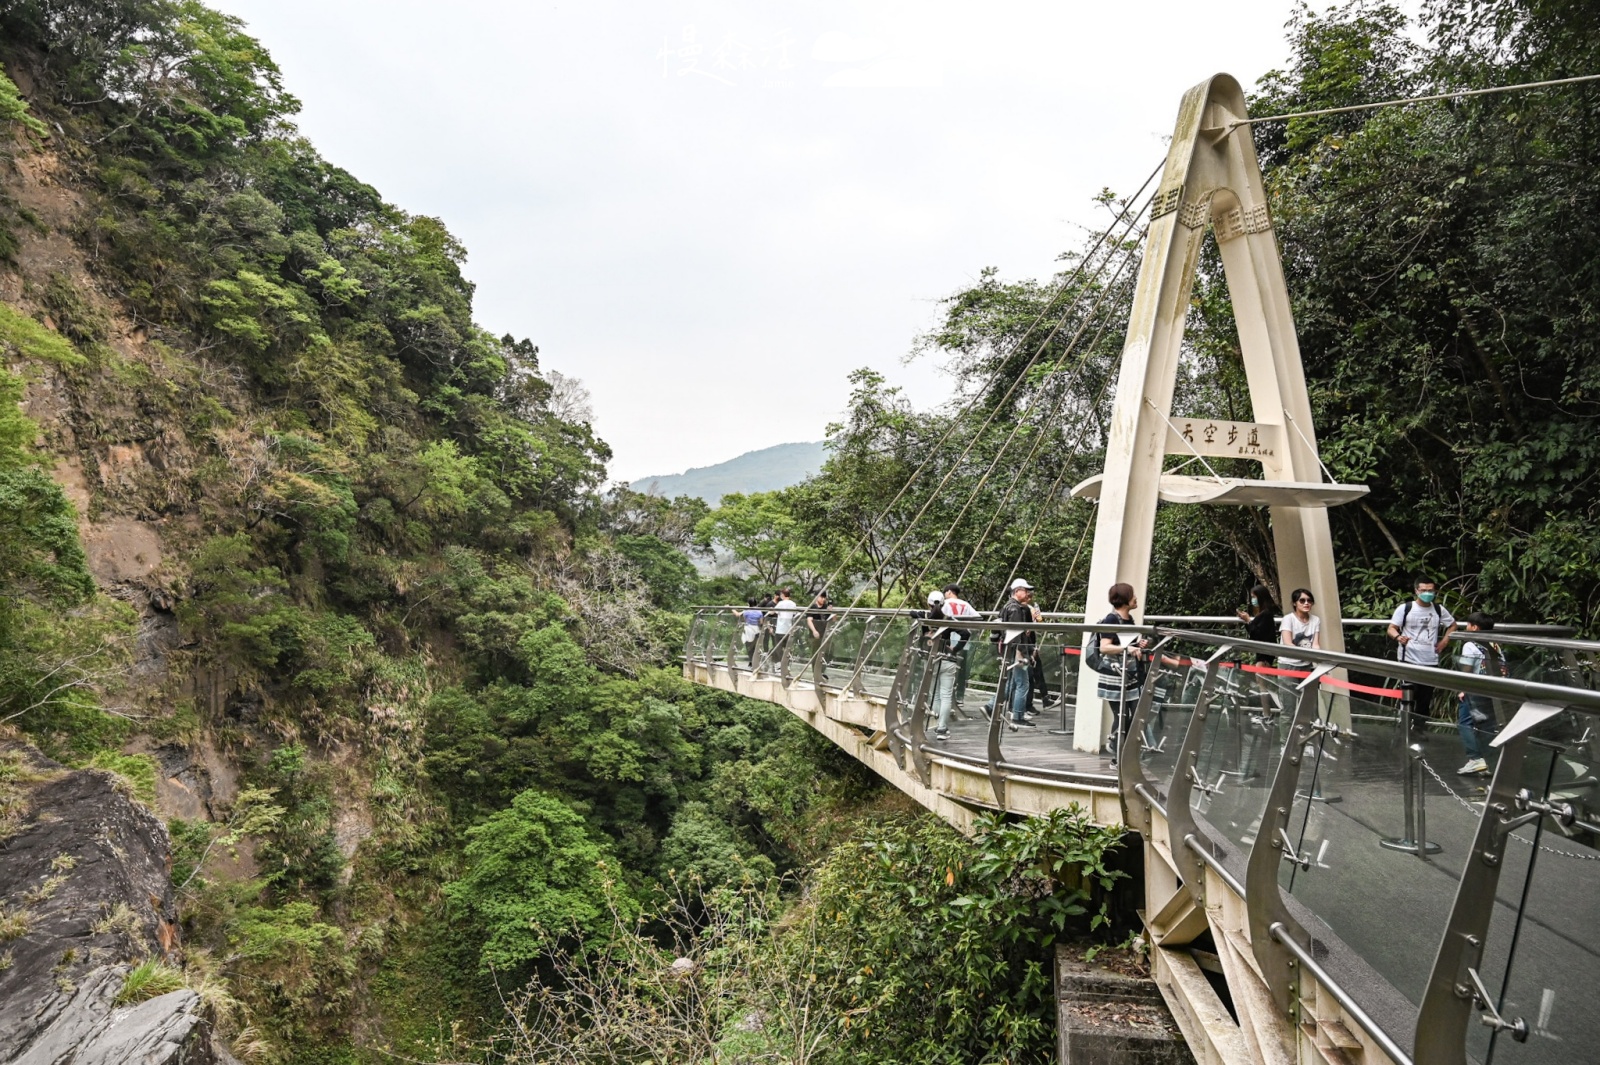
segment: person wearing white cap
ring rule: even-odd
[[[967,683],[971,647],[976,633],[971,630],[960,630],[962,636],[956,656],[958,666],[953,701],[954,710],[966,718],[962,705]],[[951,583],[941,589],[945,599],[944,611],[947,617],[981,620],[979,613],[961,597],[962,590],[958,584]]]
[[[956,654],[965,638],[964,632],[947,627],[940,627],[928,636],[929,667],[934,671],[934,685],[932,704],[937,716],[934,738],[938,741],[948,741],[950,720],[954,709],[954,693],[959,663]],[[913,613],[930,620],[950,617],[943,592],[931,591],[927,598],[927,610]]]
[[[1014,731],[1020,728],[1035,728],[1034,724],[1026,716],[1036,638],[1031,630],[1019,628],[1002,629],[1001,655],[1002,673],[1001,691],[1011,713],[1009,728]],[[1017,578],[1010,585],[1011,597],[1000,610],[999,621],[1004,624],[1019,625],[1039,621],[1041,614],[1031,601],[1032,585],[1023,578]]]

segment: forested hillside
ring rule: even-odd
[[[636,480],[629,486],[639,491],[671,497],[693,496],[715,506],[725,494],[773,491],[791,486],[815,474],[822,464],[825,454],[822,442],[781,444],[745,453],[712,466],[691,468],[679,474],[651,476]]]
[[[767,878],[815,855],[817,804],[853,786],[823,742],[775,708],[689,687],[669,664],[684,631],[677,608],[695,589],[687,523],[670,502],[602,491],[608,451],[587,426],[555,415],[535,344],[476,325],[462,248],[439,219],[410,215],[320,155],[291,125],[296,106],[267,53],[233,20],[190,1],[0,2],[0,279],[0,730],[65,762],[119,771],[169,815],[184,948],[165,960],[215,996],[221,1028],[238,1051],[268,1060],[342,1061],[353,1046],[449,1047],[451,1026],[492,1030],[499,1009],[488,973],[518,984],[540,953],[661,903],[676,876],[692,892]]]

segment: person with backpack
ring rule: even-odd
[[[968,678],[971,646],[976,632],[972,630],[964,630],[965,637],[957,654],[957,671],[953,701],[954,709],[963,716],[967,716],[962,708]],[[982,619],[978,611],[962,598],[962,588],[956,584],[950,584],[941,589],[946,601],[945,610],[947,617],[962,618],[975,621]]]
[[[969,632],[945,626],[930,630],[927,637],[928,665],[933,671],[932,706],[937,716],[933,739],[940,742],[948,741],[950,721],[954,711],[954,695],[959,664],[958,655],[965,645]],[[926,611],[913,612],[915,616],[935,621],[952,616],[949,603],[942,592],[929,592]]]
[[[1036,727],[1026,714],[1031,683],[1031,668],[1037,640],[1031,629],[1008,628],[1002,630],[1000,643],[1002,678],[1000,689],[997,693],[994,713],[1002,712],[1002,706],[1009,706],[1011,716],[1008,725],[1011,731]],[[1023,578],[1016,578],[1010,586],[1011,596],[1000,610],[998,621],[1009,625],[1032,624],[1041,618],[1040,612],[1031,602],[1032,585]]]
[[[1458,730],[1462,740],[1466,762],[1457,772],[1461,775],[1487,773],[1490,769],[1484,756],[1488,741],[1496,735],[1498,728],[1492,698],[1458,691]],[[1458,669],[1478,675],[1490,675],[1491,671],[1503,677],[1507,672],[1499,645],[1464,640],[1458,655]],[[1476,611],[1466,617],[1466,632],[1489,632],[1495,628],[1495,619],[1484,612]]]
[[[1436,603],[1437,585],[1431,577],[1419,575],[1414,582],[1414,597],[1395,609],[1387,630],[1390,638],[1397,641],[1397,660],[1417,665],[1438,666],[1450,634],[1457,626],[1456,620],[1444,606]],[[1434,696],[1434,688],[1430,685],[1407,682],[1404,686],[1412,692],[1411,727],[1417,729],[1426,728]]]
[[[1088,665],[1100,674],[1096,692],[1112,713],[1113,726],[1107,742],[1114,769],[1117,765],[1120,753],[1145,676],[1145,665],[1139,653],[1150,644],[1135,633],[1102,632],[1095,634],[1099,643],[1091,641]],[[1109,588],[1108,599],[1113,610],[1098,622],[1104,626],[1135,625],[1131,612],[1138,606],[1137,595],[1130,584],[1119,582]]]

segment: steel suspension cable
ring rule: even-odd
[[[1084,529],[1067,572],[1052,608],[1052,613],[1059,613],[1060,609],[1078,562],[1088,538],[1089,533],[1093,527],[1092,522],[1085,522]],[[1085,622],[1088,618],[1087,605],[1085,602]]]
[[[1403,105],[1560,86],[1600,81],[1600,73],[1575,77],[1451,92],[1408,98],[1401,98],[1358,104],[1234,120],[1225,127],[1229,132],[1238,127],[1268,122],[1354,112]]]
[[[994,408],[952,467],[908,526],[901,539],[888,554],[892,554],[901,544],[954,473],[1000,408],[1004,406],[1020,383],[1025,379],[1073,308],[1069,307],[1013,382],[1006,394]],[[1077,342],[1095,320],[1094,315],[1108,294],[1113,291],[1122,274],[1132,262],[1140,258],[1139,253],[1146,230],[1141,230],[1130,246],[1127,242],[1127,232],[1114,246],[1123,250],[1122,259],[1110,283],[1102,286],[1099,290],[1094,304],[1062,354],[1069,354],[1075,350]],[[1008,435],[1001,448],[949,526],[940,542],[928,556],[928,560],[907,587],[921,583],[956,526],[986,485],[987,480],[1014,439],[1022,424],[1020,419]],[[863,661],[875,653],[890,631],[886,628],[874,637],[871,646],[861,651],[857,657]],[[1154,199],[1153,194],[1141,206],[1128,228],[1130,232],[1149,208]],[[1081,371],[1093,349],[1092,345],[1083,351],[1074,370],[1075,374]],[[1111,260],[1109,254],[1096,276],[1097,281]],[[1070,390],[1063,387],[1062,396],[1069,394]],[[1102,329],[1097,338],[1103,334],[1106,323],[1102,323]],[[905,571],[901,571],[900,580],[904,578]],[[1103,382],[1101,396],[1105,390]]]
[[[956,580],[957,585],[963,583],[983,546],[1015,492],[1028,466],[1037,455],[1047,436],[1042,432],[1035,440],[1033,448],[1018,469],[1007,492],[996,506],[984,531],[978,538]],[[1086,364],[1088,357],[1095,351],[1106,332],[1111,320],[1109,316],[1101,322],[1098,332],[1087,347],[1079,368]],[[1091,405],[1091,409],[1099,404],[1104,396],[1112,375],[1108,373]],[[1044,510],[1025,539],[1022,551],[1026,551],[1043,520]],[[1079,432],[1070,447],[1075,448],[1082,443],[1083,438],[1087,433],[1088,421],[1080,423]],[[1021,561],[1021,553],[1005,580],[1007,585],[1013,580]],[[1064,463],[1062,469],[1051,489],[1052,496],[1059,487],[1066,468]],[[1105,291],[1109,292],[1130,260],[1126,260]],[[1059,405],[1064,407],[1069,391],[1064,387]],[[1113,362],[1113,369],[1120,363],[1120,353],[1118,359]]]
[[[961,464],[965,460],[999,412],[1010,400],[1013,395],[1043,354],[1045,349],[1064,323],[1066,318],[1081,300],[1081,295],[1067,310],[1035,352],[1018,373],[1004,395],[993,406],[982,424],[978,428],[952,464],[949,470],[930,494],[890,549],[885,553],[885,557],[891,557],[899,551],[918,523],[926,514],[933,502],[959,469]],[[1153,195],[1147,199],[1134,218],[1129,220],[1128,230],[1130,233],[1153,200]],[[981,491],[998,460],[998,455],[995,463],[991,463],[990,468],[981,479],[975,491]],[[1014,437],[1021,424],[1020,422],[1013,429],[1006,446],[1009,447],[1009,443]],[[1100,273],[1104,271],[1110,260],[1109,254],[1100,267]],[[1132,253],[1125,253],[1123,263],[1119,270],[1125,267]],[[963,507],[961,512],[962,516],[970,506],[971,496]],[[1126,237],[1126,233],[1118,241],[1117,246],[1121,246]],[[917,576],[919,581],[929,567],[925,566],[923,572]],[[1105,236],[1109,236],[1109,229],[1098,243],[1103,242]],[[1106,290],[1101,289],[1101,299]],[[1126,215],[1126,208],[1119,218]],[[950,534],[947,530],[946,541]],[[904,570],[900,576],[904,577]]]
[[[1047,503],[1040,510],[1024,539],[1005,581],[1006,586],[1015,578],[1027,551],[1032,544],[1045,519],[1052,510],[1051,502],[1056,499],[1069,467],[1067,463],[1063,462],[1046,496]],[[1090,406],[1091,410],[1097,407],[1104,399],[1114,375],[1108,372]],[[1079,447],[1088,433],[1090,422],[1086,419],[1079,425],[1079,431],[1072,444],[1072,449]],[[1062,591],[1058,596],[1054,607],[1059,608],[1061,598],[1076,566],[1077,556],[1076,552]],[[1102,329],[1091,343],[1089,350],[1094,350],[1104,335],[1106,323],[1102,323]],[[1120,353],[1112,366],[1120,367]],[[1080,539],[1079,554],[1083,547]],[[1089,527],[1086,523],[1085,536]]]
[[[880,519],[886,517],[938,454],[964,418],[998,378],[1010,356],[1021,348],[1033,331],[1044,319],[1055,302],[1083,272],[1089,262],[1127,211],[1152,183],[1165,165],[1164,161],[1150,173],[1111,226],[1097,238],[1071,276],[1061,282],[1009,352],[999,360],[993,373],[952,418],[950,424],[916,469],[911,473],[882,512]],[[853,556],[869,541],[877,525],[870,521],[866,530],[823,584],[824,588],[838,579]]]

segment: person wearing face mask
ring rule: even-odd
[[[1426,576],[1419,576],[1414,583],[1414,598],[1396,608],[1387,630],[1390,638],[1397,641],[1397,657],[1399,661],[1428,666],[1438,666],[1440,654],[1446,649],[1450,633],[1457,627],[1456,620],[1444,606],[1436,603],[1437,587],[1434,580]],[[1424,728],[1429,718],[1434,692],[1432,686],[1407,682],[1412,694],[1412,728]]]

